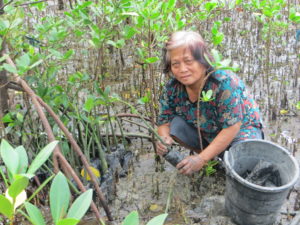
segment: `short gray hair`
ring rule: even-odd
[[[206,59],[205,56],[212,60],[212,57],[209,52],[207,45],[202,37],[199,33],[192,31],[177,31],[171,35],[169,41],[167,42],[163,51],[163,55],[164,73],[166,73],[170,72],[171,68],[171,64],[170,53],[171,50],[176,49],[180,47],[185,47],[190,50],[195,60],[197,61],[206,67],[207,71],[208,72],[213,70],[212,66],[209,63]]]

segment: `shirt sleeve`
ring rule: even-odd
[[[238,122],[243,120],[243,100],[242,100],[244,85],[240,79],[234,74],[230,74],[226,79],[222,80],[220,84],[219,91],[216,97],[217,109],[217,119],[221,127],[224,128],[230,127]]]

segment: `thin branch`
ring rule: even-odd
[[[51,112],[58,118],[47,104],[42,101],[40,97],[37,96],[24,80],[19,77],[18,74],[13,74],[16,80],[23,88],[27,94],[31,97],[33,104],[34,104],[43,124],[43,125],[48,136],[49,142],[55,141],[55,138],[49,123],[42,109],[41,104],[49,111]],[[65,158],[62,154],[60,150],[59,146],[56,146],[53,154],[54,172],[57,173],[59,167],[58,162],[58,158],[60,161],[63,169],[66,174],[71,174],[77,184],[82,192],[86,191],[86,190],[80,179],[78,177],[73,169]],[[102,220],[100,214],[94,202],[92,202],[91,206],[98,220]],[[86,168],[85,168],[88,173],[92,179],[96,182],[93,178],[93,174],[90,170],[87,162],[85,158],[81,156],[81,159],[85,159],[83,162]],[[15,65],[8,55],[6,62],[15,68]],[[79,147],[73,138],[71,136],[71,142]],[[100,189],[98,185],[98,183],[95,187],[98,192]],[[110,214],[107,214],[108,218],[112,221]],[[72,135],[67,131],[65,132],[70,135]],[[58,119],[60,123],[63,123]]]
[[[126,113],[122,113],[118,114],[115,116],[120,118],[123,117],[130,117],[139,118],[143,120],[145,120],[151,122],[151,120],[149,118],[143,117],[141,115]]]
[[[19,5],[15,5],[15,7],[22,6],[30,5],[39,3],[43,2],[47,2],[49,0],[39,0],[41,1],[32,2],[24,3]]]
[[[80,158],[87,172],[91,178],[91,182],[92,182],[96,190],[97,194],[109,220],[111,221],[113,220],[109,209],[107,206],[106,202],[103,195],[101,191],[98,183],[95,179],[95,177],[90,169],[90,167],[87,160],[85,156],[82,152],[80,148],[75,140],[72,136],[72,135],[64,125],[57,115],[54,112],[41,98],[37,96],[37,98],[40,103],[48,112],[53,118],[68,139],[73,148]],[[62,156],[61,160],[65,160],[64,156],[63,158]]]
[[[10,0],[10,1],[3,5],[0,9],[1,12],[7,5],[8,5],[14,1],[12,0]],[[1,13],[0,12],[0,14],[1,14]]]

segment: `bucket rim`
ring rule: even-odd
[[[230,176],[232,178],[236,180],[240,183],[242,183],[251,188],[255,190],[258,190],[264,192],[280,192],[282,191],[293,187],[297,181],[299,177],[300,172],[299,169],[299,165],[296,159],[288,150],[273,142],[265,140],[259,139],[251,139],[235,144],[237,145],[244,144],[242,143],[249,142],[258,142],[267,143],[281,149],[291,160],[293,163],[295,167],[295,175],[291,181],[284,185],[277,187],[266,187],[254,184],[241,177],[232,167],[229,162],[228,158],[230,153],[229,152],[231,148],[230,147],[229,151],[225,151],[224,158],[225,165],[226,169],[226,174]]]

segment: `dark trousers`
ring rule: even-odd
[[[197,128],[194,127],[187,123],[185,120],[178,116],[174,117],[170,124],[170,134],[174,140],[178,142],[181,145],[189,149],[199,153],[201,150],[198,132]],[[203,149],[205,149],[209,144],[209,142],[203,138],[201,134]],[[228,149],[232,146],[240,142],[242,142],[242,140],[234,139],[230,145],[226,148]],[[263,133],[260,128],[257,132],[261,132],[256,135],[258,139],[264,139],[264,137]],[[221,153],[219,157],[223,158],[222,157],[223,153]]]

